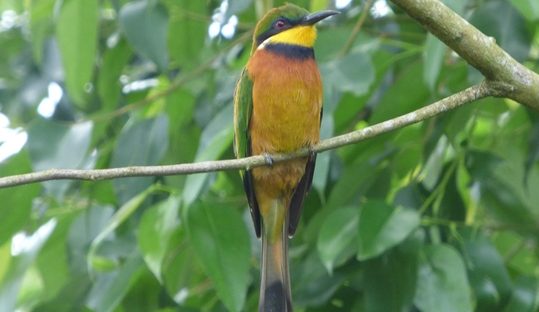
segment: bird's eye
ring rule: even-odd
[[[283,29],[286,25],[286,21],[282,19],[280,19],[275,22],[274,27],[277,29]]]

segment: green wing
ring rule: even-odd
[[[244,69],[237,84],[234,97],[234,151],[237,158],[241,158],[250,156],[249,145],[249,122],[251,117],[252,107],[252,88],[253,84],[247,73],[247,69]]]
[[[253,104],[252,97],[252,93],[253,83],[249,77],[246,69],[244,69],[237,84],[234,97],[234,151],[237,158],[241,158],[251,156],[249,130],[249,123],[251,116]],[[249,169],[244,172],[240,172],[243,181],[244,189],[248,200],[256,234],[260,238],[260,214],[258,204],[255,196],[251,173]]]

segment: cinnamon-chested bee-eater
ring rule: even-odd
[[[310,14],[307,10],[291,4],[287,4],[271,10],[259,21],[254,31],[251,55],[236,87],[234,105],[235,154],[238,158],[254,155],[292,152],[301,148],[309,148],[319,141],[320,124],[322,112],[322,85],[319,71],[314,58],[313,46],[317,37],[316,23],[339,12],[326,10]],[[292,311],[287,253],[288,238],[293,235],[297,227],[304,199],[311,186],[315,163],[315,153],[307,157],[278,163],[268,167],[257,167],[241,173],[257,237],[262,237],[262,255],[259,311]]]

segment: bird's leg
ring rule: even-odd
[[[263,153],[262,156],[263,156],[266,163],[266,165],[273,166],[274,162],[274,161],[270,154],[266,153]]]

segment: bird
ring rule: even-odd
[[[270,154],[293,152],[302,148],[310,149],[319,142],[322,113],[322,80],[315,60],[314,45],[317,35],[315,24],[340,12],[331,10],[324,10],[313,13],[293,4],[287,4],[270,10],[259,20],[254,31],[250,57],[239,78],[234,93],[234,151],[237,158],[263,154],[270,165],[240,171],[256,234],[262,242],[259,312],[286,312],[293,311],[288,263],[288,239],[294,235],[298,225],[304,200],[312,183],[317,154],[311,151],[306,157],[273,164]]]

